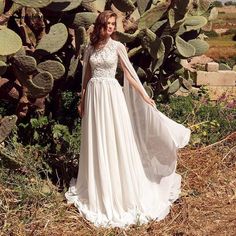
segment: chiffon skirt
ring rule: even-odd
[[[180,192],[181,180],[181,176],[174,172],[168,176],[151,179],[146,175],[141,156],[138,150],[134,135],[130,118],[122,88],[115,78],[100,78],[96,77],[90,79],[87,85],[85,100],[85,111],[82,121],[81,150],[80,148],[79,170],[77,179],[72,179],[68,190],[65,194],[68,203],[73,203],[78,209],[81,215],[91,222],[96,226],[125,228],[131,224],[142,224],[154,219],[159,220],[163,219],[169,212],[171,204],[178,198]]]

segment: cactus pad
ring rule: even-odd
[[[116,36],[118,40],[124,43],[133,42],[131,41],[135,40],[138,35],[140,31],[138,29],[136,32],[132,34],[120,32],[121,31],[116,31]]]
[[[0,54],[1,56],[5,56],[13,54],[17,52],[22,46],[22,41],[20,37],[13,31],[5,27],[1,27],[0,30]]]
[[[122,0],[116,1],[118,0],[112,0],[113,5],[119,10],[122,12],[133,11],[135,10],[135,7],[132,1],[130,0]]]
[[[49,33],[43,36],[36,48],[36,52],[41,52],[41,51],[50,53],[54,53],[61,49],[63,47],[66,42],[68,37],[68,33],[67,29],[65,25],[61,23],[58,23],[51,26]]]
[[[76,71],[80,62],[79,58],[74,56],[71,58],[71,59],[69,68],[67,76],[67,78],[72,78],[70,77],[74,78]]]
[[[72,10],[76,8],[81,4],[82,0],[52,0],[51,3],[52,4],[49,4],[46,8],[52,11],[68,11]]]
[[[195,49],[195,56],[198,56],[203,54],[208,51],[209,48],[209,44],[207,42],[200,39],[192,39],[194,40],[189,40],[188,43],[192,45]]]
[[[44,62],[42,62],[39,64],[38,64],[37,68],[39,72],[43,72],[46,71],[50,73],[53,77],[54,80],[60,79],[65,73],[65,67],[60,62],[53,60],[48,60]]]
[[[186,18],[184,22],[184,26],[186,30],[186,31],[195,30],[202,28],[203,26],[207,24],[207,19],[205,17],[201,16],[190,16],[186,17]]]
[[[95,22],[97,15],[96,13],[88,12],[79,12],[81,13],[77,13],[74,17],[73,24],[72,22],[72,27],[76,28],[83,27],[86,29],[87,29]]]
[[[169,94],[173,94],[178,91],[178,90],[180,87],[180,83],[179,79],[176,79],[174,82],[169,85],[168,92]]]
[[[192,45],[188,43],[184,40],[178,36],[176,38],[176,46],[179,53],[181,55],[184,57],[191,57],[195,55],[195,49]]]
[[[2,143],[5,139],[6,138],[8,137],[16,123],[17,119],[18,118],[14,115],[10,116],[6,116],[1,119],[0,124],[0,143]]]
[[[45,7],[51,3],[53,1],[51,0],[32,0],[34,1],[30,0],[14,0],[12,1],[23,6],[34,8],[40,8]]]
[[[25,55],[26,56],[14,56],[13,58],[13,62],[20,70],[25,72],[26,74],[30,74],[34,72],[36,69],[36,61],[34,57],[29,56]]]
[[[33,85],[34,84],[39,87],[43,87],[45,92],[49,92],[48,93],[52,90],[53,84],[53,79],[52,75],[48,72],[41,72],[39,73],[35,76],[32,78]]]
[[[3,12],[4,13],[5,4],[5,0],[0,0],[0,16]]]
[[[140,29],[145,28],[149,28],[155,24],[163,15],[166,11],[168,7],[168,4],[164,3],[159,3],[154,7],[146,11],[141,17],[138,24],[138,28]]]

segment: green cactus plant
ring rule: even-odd
[[[47,4],[46,10],[47,9],[51,11],[57,11],[55,12],[62,11],[70,11],[78,7],[82,2],[82,0],[51,0],[51,2],[48,6]]]
[[[22,41],[20,37],[12,30],[7,28],[8,27],[3,26],[1,27],[0,28],[0,55],[2,56],[6,56],[11,55],[17,52],[22,46]]]
[[[30,98],[44,98],[50,93],[47,101],[61,99],[57,96],[59,91],[70,89],[74,90],[81,81],[82,62],[84,50],[89,40],[89,35],[98,13],[106,9],[110,9],[117,13],[117,40],[125,43],[128,50],[128,55],[132,61],[137,72],[142,81],[148,82],[148,86],[156,96],[162,93],[167,97],[179,90],[187,92],[191,89],[192,84],[190,76],[186,69],[181,65],[181,59],[199,55],[207,51],[208,46],[201,36],[202,27],[206,26],[206,22],[212,20],[216,15],[216,10],[209,4],[209,0],[179,0],[175,1],[155,0],[103,0],[44,0],[40,1],[14,0],[10,10],[1,15],[0,24],[6,25],[0,28],[0,72],[4,73],[7,65],[9,72],[14,71],[17,82],[22,92],[17,94],[20,102],[22,96]],[[25,20],[17,20],[17,27],[11,26],[11,30],[6,28],[8,20],[16,16],[25,16]],[[23,32],[19,33],[18,27],[28,29]],[[65,79],[59,81],[54,84],[54,80],[65,77]],[[20,34],[23,40],[19,40],[19,36],[15,32]],[[0,1],[0,10],[4,1]],[[35,14],[43,18],[34,18]],[[30,105],[34,99],[28,99]],[[11,77],[5,79],[10,81]],[[29,40],[25,40],[27,35]],[[9,73],[5,73],[6,78]],[[21,6],[30,6],[25,8]],[[33,6],[38,9],[31,8]]]
[[[189,40],[188,43],[192,45],[195,49],[195,56],[198,56],[203,54],[208,51],[209,48],[209,44],[207,42],[200,39],[192,39],[194,40]]]
[[[12,61],[19,69],[23,71],[27,74],[31,74],[35,71],[36,71],[37,64],[35,58],[30,56],[25,55],[23,56],[14,56]]]
[[[31,97],[38,98],[46,96],[52,90],[53,86],[53,77],[50,73],[45,71],[46,72],[41,72],[37,74],[37,75],[32,78],[31,83],[32,87],[30,87],[29,92]],[[41,90],[37,90],[39,91],[34,90],[33,88],[37,87],[36,86],[39,88],[44,88]]]
[[[132,1],[130,0],[111,0],[115,7],[122,12],[129,11],[134,11],[135,9],[135,7]]]
[[[136,30],[133,34],[125,33],[117,31],[116,32],[116,36],[117,40],[118,40],[124,43],[132,42],[135,38],[137,38],[140,32],[139,30]]]
[[[141,16],[139,20],[138,27],[140,29],[146,28],[150,28],[152,26],[158,21],[159,21],[168,8],[168,4],[166,3],[160,3],[158,4],[152,8],[148,10]]]
[[[39,72],[43,72],[46,71],[50,73],[53,77],[54,80],[58,80],[58,79],[62,78],[65,73],[65,67],[60,62],[53,60],[48,60],[43,62],[42,62],[37,65],[37,69]]]
[[[8,137],[15,125],[17,120],[17,116],[15,115],[11,115],[13,116],[7,116],[3,117],[0,121],[0,143],[1,143]]]
[[[179,79],[175,79],[177,80],[173,80],[175,81],[169,85],[168,90],[168,94],[172,94],[176,93],[179,89],[181,85]]]
[[[190,44],[181,38],[182,37],[177,36],[176,39],[176,45],[178,52],[181,56],[186,57],[186,58],[191,57],[195,55],[195,51],[196,51],[194,47]]]
[[[5,0],[0,0],[0,16],[3,12],[4,14],[5,4]]]
[[[47,6],[53,1],[51,0],[33,0],[35,1],[29,0],[13,0],[13,2],[14,2],[21,5],[26,7],[37,8],[42,8]]]
[[[146,1],[148,0],[137,0],[137,7],[140,14],[141,15],[145,12],[149,5],[151,4],[152,0]]]
[[[38,44],[36,48],[36,52],[39,53],[54,53],[61,49],[65,44],[67,40],[68,36],[68,31],[66,27],[63,23],[58,23],[51,26],[49,33],[44,35],[43,37]]]
[[[82,13],[77,13],[74,17],[73,15],[73,20],[72,27],[75,28],[84,27],[86,29],[90,28],[88,27],[90,26],[95,22],[97,15],[96,13],[90,12],[80,12]]]

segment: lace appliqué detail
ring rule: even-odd
[[[92,73],[92,78],[115,78],[116,71],[118,62],[118,56],[116,48],[117,44],[110,38],[106,45],[101,49],[96,49],[92,48],[92,51],[90,57],[90,62]]]

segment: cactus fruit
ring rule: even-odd
[[[46,71],[50,73],[53,77],[54,80],[60,79],[65,73],[65,67],[60,62],[53,60],[48,60],[43,62],[42,62],[38,64],[37,69],[39,72],[43,72]]]
[[[13,62],[20,70],[25,72],[27,74],[32,74],[36,69],[37,64],[35,58],[30,56],[24,55],[26,56],[14,56],[13,58]]]
[[[44,35],[43,37],[38,44],[36,48],[36,52],[41,52],[54,53],[61,49],[65,44],[67,40],[68,36],[68,32],[66,26],[62,23],[58,23],[53,25],[52,25],[48,34]]]
[[[51,0],[33,0],[35,1],[29,0],[14,0],[12,1],[23,6],[27,7],[36,8],[40,8],[45,7],[51,3],[53,1]]]
[[[17,117],[14,115],[10,116],[7,116],[3,117],[0,121],[0,143],[1,143],[8,137],[15,125],[17,120]]]
[[[76,8],[81,5],[82,0],[52,0],[50,4],[45,8],[52,11],[68,11],[72,10]]]
[[[182,37],[177,36],[176,39],[176,46],[179,53],[181,55],[184,57],[191,57],[195,55],[195,48],[190,44],[181,38]]]
[[[22,41],[20,37],[12,30],[5,27],[1,27],[0,30],[0,55],[2,56],[6,56],[11,55],[17,52],[22,46]]]
[[[5,62],[1,61],[0,62],[0,76],[1,76],[6,72],[7,68],[7,64]]]

